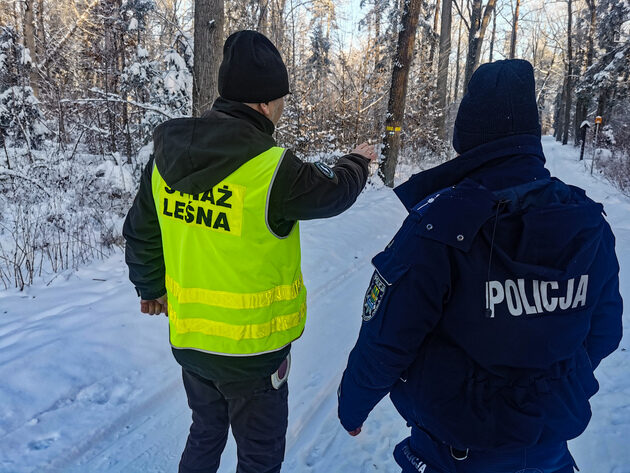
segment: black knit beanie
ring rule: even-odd
[[[468,85],[468,91],[462,99],[455,122],[453,138],[453,147],[460,154],[485,143],[509,136],[525,134],[540,136],[541,131],[535,92],[535,83],[532,65],[528,61],[517,59],[493,62],[481,65],[473,74]]]
[[[247,103],[263,103],[280,98],[289,93],[288,75],[286,67],[279,52],[269,39],[257,32],[249,30],[244,30],[231,34],[224,44],[223,53],[223,59],[219,69],[218,82],[218,88],[220,96],[226,99]]]

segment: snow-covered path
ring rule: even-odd
[[[588,171],[591,162],[576,163],[577,151],[573,148],[559,145],[550,136],[543,139],[547,161],[547,166],[553,174],[568,183],[584,188],[591,198],[603,204],[610,224],[616,236],[616,249],[621,269],[620,276],[621,293],[625,303],[624,320],[624,336],[619,349],[608,358],[604,360],[596,372],[601,388],[591,402],[593,413],[593,418],[586,431],[578,438],[570,442],[570,447],[582,473],[626,473],[630,472],[630,404],[630,206],[630,199],[622,195],[606,181],[599,177],[590,175]]]
[[[128,281],[121,254],[107,260],[25,290],[0,292],[0,413],[0,472],[174,472],[191,422],[178,367],[171,355],[167,340],[167,319],[140,315],[136,295]],[[408,431],[387,398],[377,406],[358,437],[352,439],[340,428],[336,416],[336,389],[349,352],[359,331],[362,297],[371,274],[370,257],[385,246],[406,214],[390,190],[369,188],[349,211],[338,218],[302,223],[303,268],[309,291],[309,318],[304,336],[294,344],[292,372],[290,378],[290,415],[284,471],[301,473],[330,472],[399,472],[391,457],[392,448]],[[603,362],[597,373],[602,388],[593,401],[594,418],[586,432],[570,444],[582,473],[630,473],[630,450],[626,446],[630,431],[630,363],[627,331],[620,350]],[[589,176],[575,160],[576,152],[545,138],[548,165],[554,175],[585,188],[590,196],[604,204],[617,238],[617,249],[622,269],[622,293],[630,301],[630,199],[621,196],[607,183]],[[235,446],[231,439],[223,456],[222,473],[235,471]]]

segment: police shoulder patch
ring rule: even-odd
[[[365,296],[362,316],[364,323],[372,319],[376,313],[384,297],[387,285],[386,283],[379,274],[378,271],[374,271],[371,281]]]
[[[334,172],[330,167],[325,164],[321,162],[316,162],[315,165],[316,168],[329,179],[333,179],[335,177],[335,173]]]

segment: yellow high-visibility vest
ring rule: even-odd
[[[186,348],[224,355],[255,355],[279,350],[301,336],[306,322],[306,290],[302,280],[299,226],[297,222],[288,236],[279,238],[268,225],[267,214],[271,187],[285,150],[278,147],[272,148],[248,161],[207,192],[192,195],[170,189],[155,166],[152,175],[152,188],[161,232],[166,273],[165,280],[168,297],[168,310],[171,345],[176,348]]]

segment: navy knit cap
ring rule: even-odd
[[[535,92],[535,83],[532,65],[528,61],[517,59],[493,62],[481,65],[473,74],[468,85],[468,91],[462,99],[455,122],[453,138],[453,147],[460,154],[485,143],[509,136],[527,134],[540,137],[541,131]]]
[[[226,99],[247,103],[263,103],[283,97],[289,93],[288,75],[286,67],[279,52],[270,40],[260,33],[248,29],[231,34],[226,40],[223,50],[223,59],[219,69],[218,82],[219,95]]]

